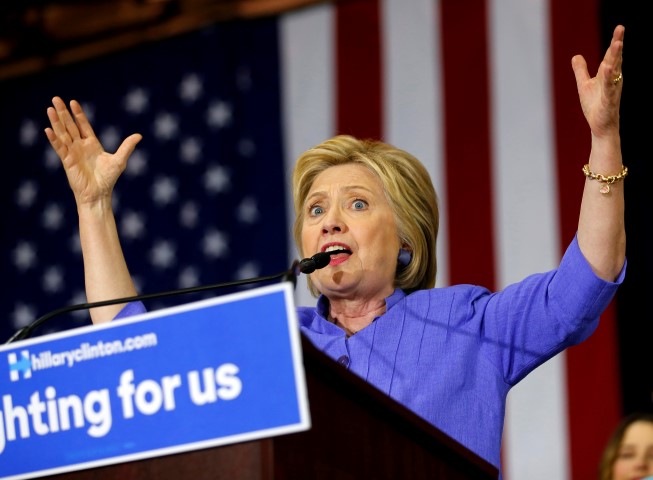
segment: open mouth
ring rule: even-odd
[[[328,265],[337,265],[344,262],[352,255],[352,251],[346,245],[338,244],[328,244],[322,248],[322,252],[330,253],[331,259]]]

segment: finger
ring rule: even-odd
[[[48,118],[50,121],[53,132],[56,136],[60,137],[66,134],[66,130],[64,125],[61,121],[56,109],[52,107],[48,107],[46,111]]]
[[[603,60],[603,64],[612,70],[620,67],[622,62],[623,41],[613,39],[605,55]]]
[[[615,29],[613,34],[613,38],[612,43],[614,43],[617,48],[617,52],[615,53],[617,60],[616,68],[618,73],[622,73],[623,52],[625,29],[622,25],[618,25]]]
[[[604,87],[609,89],[615,86],[620,87],[622,84],[622,56],[623,42],[617,40],[613,40],[612,44],[607,52],[603,62],[602,62],[597,75],[603,83]]]
[[[578,89],[580,90],[583,84],[585,84],[591,78],[588,70],[586,61],[582,55],[577,55],[572,58],[572,67],[575,77]]]
[[[59,140],[59,138],[51,128],[46,128],[45,133],[52,147],[59,157],[62,159],[67,155],[67,147],[64,143]]]
[[[59,143],[58,139],[52,128],[47,127],[44,131],[45,131],[46,136],[51,144],[56,150],[56,148],[55,144]]]
[[[603,75],[610,81],[617,77],[621,72],[623,56],[623,42],[625,31],[623,26],[620,25],[615,28],[611,42],[606,52],[602,63],[599,69],[599,75]]]
[[[613,40],[617,40],[623,42],[625,34],[625,27],[622,25],[617,25],[613,33]]]
[[[55,108],[55,109],[59,110],[60,109],[65,108],[65,104],[63,100],[59,96],[55,96],[54,98],[53,96],[52,102]]]
[[[120,146],[117,150],[115,154],[120,160],[123,167],[125,166],[128,158],[133,152],[135,148],[142,138],[142,135],[138,134],[132,134],[124,140]]]
[[[71,109],[80,132],[82,138],[87,138],[95,136],[93,129],[87,117],[80,104],[75,99],[70,102]]]
[[[70,136],[73,141],[80,138],[80,133],[68,109],[63,101],[59,97],[59,101],[55,103],[53,98],[53,103],[61,121],[62,121],[65,127],[67,132]]]

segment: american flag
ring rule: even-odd
[[[218,25],[205,31],[18,82],[3,88],[0,132],[6,168],[1,181],[5,224],[1,238],[5,284],[2,289],[6,336],[31,319],[61,305],[83,301],[82,267],[78,251],[75,207],[63,173],[44,137],[45,109],[53,95],[79,99],[87,109],[106,149],[111,150],[129,133],[139,132],[145,135],[118,185],[115,208],[126,256],[141,293],[282,271],[297,254],[290,240],[292,217],[288,177],[298,154],[337,133],[380,138],[413,153],[424,162],[438,191],[441,211],[437,284],[476,283],[496,290],[527,275],[554,268],[575,231],[584,177],[580,170],[589,153],[589,132],[579,106],[569,59],[582,52],[594,73],[604,49],[599,40],[599,0],[507,0],[503,1],[353,0],[316,5],[272,18]],[[587,342],[553,358],[514,388],[509,397],[503,448],[503,474],[507,480],[595,478],[600,453],[621,412],[614,308],[604,314],[599,329]],[[302,282],[297,285],[297,304],[314,305]],[[626,71],[626,93],[635,84]],[[633,35],[627,24],[626,44]]]
[[[144,136],[115,189],[114,210],[125,254],[139,292],[148,293],[273,274],[287,269],[287,235],[277,67],[277,32],[275,19],[238,23],[224,23],[197,33],[13,83],[3,90],[2,106],[2,149],[12,161],[2,180],[4,229],[2,234],[3,270],[6,276],[2,292],[2,331],[5,336],[51,310],[85,301],[76,207],[62,167],[42,131],[48,125],[45,109],[54,95],[80,100],[105,149],[114,152],[124,137],[137,131]],[[49,322],[37,334],[88,323],[88,312],[82,311],[71,317]],[[148,304],[151,309],[194,299],[177,297]]]

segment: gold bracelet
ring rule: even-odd
[[[598,191],[603,194],[606,194],[610,192],[610,185],[618,181],[623,180],[627,176],[628,172],[628,168],[622,165],[622,169],[620,173],[616,175],[608,176],[591,172],[589,168],[589,164],[585,164],[582,169],[585,176],[593,180],[597,180],[603,184]]]

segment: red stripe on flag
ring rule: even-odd
[[[570,3],[564,0],[551,0],[552,77],[554,101],[557,167],[561,226],[561,247],[565,248],[576,230],[578,222],[579,203],[585,180],[580,170],[589,157],[590,137],[587,124],[580,109],[571,63],[572,56],[581,53],[587,61],[591,76],[595,74],[602,56],[599,38],[598,0],[585,0]],[[599,459],[612,427],[621,416],[619,391],[617,345],[614,308],[610,307],[603,315],[597,331],[584,343],[568,350],[566,355],[571,478],[594,478],[597,473]]]
[[[474,283],[491,289],[495,288],[491,161],[490,148],[488,64],[487,49],[487,16],[485,0],[473,0],[464,2],[439,2],[440,6],[443,81],[445,165],[447,181],[447,196],[449,231],[449,256],[450,284],[465,283]]]
[[[592,337],[585,342],[568,350],[567,356],[568,404],[570,423],[570,450],[572,478],[593,478],[596,474],[602,451],[614,427],[621,417],[621,407],[616,324],[616,313],[613,303],[601,316],[601,323]]]
[[[382,83],[380,24],[378,0],[359,0],[348,2],[339,2],[336,7],[336,46],[337,58],[336,62],[337,78],[336,82],[337,96],[337,131],[361,138],[381,139],[383,135]]]

